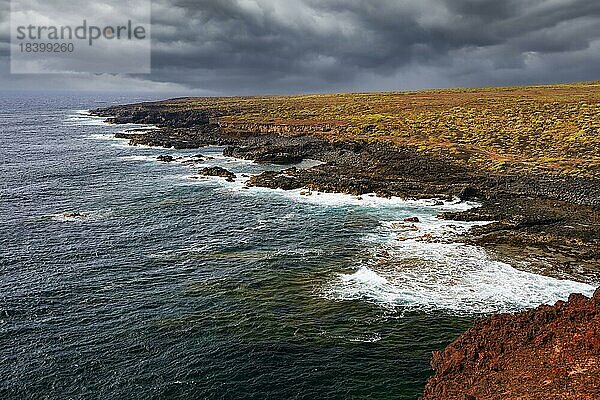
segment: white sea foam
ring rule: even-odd
[[[376,333],[372,334],[371,334],[360,336],[353,338],[349,339],[350,342],[369,343],[375,343],[381,341],[382,338],[380,334]]]
[[[332,284],[325,288],[325,295],[330,298],[344,300],[366,300],[390,307],[427,311],[440,310],[457,314],[483,314],[521,310],[567,298],[573,291],[591,295],[595,286],[568,280],[561,280],[515,269],[508,264],[493,260],[484,249],[455,242],[459,236],[475,226],[485,225],[491,222],[465,222],[440,220],[435,215],[445,211],[464,211],[480,206],[475,202],[424,200],[387,199],[371,195],[356,196],[337,193],[310,192],[306,189],[288,191],[263,188],[245,188],[243,177],[234,182],[219,181],[220,189],[233,191],[244,195],[281,196],[297,202],[329,207],[361,207],[374,210],[391,210],[398,214],[399,219],[382,221],[380,229],[365,236],[365,240],[386,254],[385,260],[377,257],[352,273],[342,275]],[[407,217],[418,217],[420,222],[416,223],[403,221]]]
[[[112,133],[106,133],[100,134],[94,134],[88,135],[83,138],[88,139],[97,140],[108,141],[112,141],[117,142],[126,143],[130,140],[128,139],[114,137],[116,136]]]
[[[143,145],[137,144],[133,146],[129,144],[129,140],[125,139],[126,140],[120,140],[119,143],[112,144],[111,146],[116,147],[131,149],[132,147],[141,149],[150,150],[155,150],[158,148],[153,146]]]
[[[58,222],[81,222],[86,220],[90,218],[84,215],[74,215],[66,213],[64,214],[59,214],[53,215],[52,214],[51,219]]]
[[[63,122],[69,126],[95,126],[114,127],[116,126],[105,122],[110,118],[92,115],[89,110],[73,110],[73,114],[68,115]],[[117,126],[121,129],[119,132],[126,132],[132,130],[138,130],[149,131],[159,129],[156,125],[132,124],[121,124]]]
[[[463,202],[458,199],[451,201],[442,201],[434,199],[414,200],[396,197],[388,198],[379,197],[372,193],[358,196],[340,193],[328,193],[315,191],[311,191],[307,189],[287,190],[252,187],[248,190],[244,190],[244,193],[254,195],[259,194],[273,196],[273,195],[285,197],[297,202],[312,204],[328,207],[353,206],[371,208],[391,207],[404,209],[411,215],[409,210],[414,210],[426,208],[428,214],[446,211],[463,211],[478,207],[480,205],[475,202]]]
[[[104,126],[109,125],[105,122],[106,118],[102,117],[91,116],[85,115],[77,115],[73,116],[70,116],[65,119],[64,123],[69,126]]]
[[[310,190],[305,188],[293,190],[274,189],[259,187],[247,187],[246,184],[250,177],[258,175],[258,173],[241,173],[234,168],[254,162],[222,156],[215,156],[206,164],[222,166],[231,170],[239,176],[234,182],[228,182],[222,179],[206,179],[198,180],[196,176],[187,176],[187,178],[194,178],[194,184],[219,181],[224,189],[229,190],[238,194],[253,196],[275,196],[284,197],[296,202],[316,205],[326,207],[343,207],[350,206],[370,208],[375,209],[384,207],[401,209],[406,210],[407,216],[416,215],[427,218],[435,219],[430,215],[448,211],[464,211],[481,206],[476,202],[464,202],[457,198],[451,201],[443,201],[439,199],[405,199],[397,197],[386,198],[380,197],[373,193],[358,196],[341,193],[330,193]],[[420,209],[421,213],[417,213]]]
[[[120,160],[127,161],[149,162],[157,162],[157,157],[159,156],[139,155],[133,155],[129,156],[125,156],[119,157]]]
[[[240,192],[244,191],[245,185],[247,178],[238,176],[235,180],[231,181],[224,177],[214,176],[207,176],[196,174],[183,176],[181,183],[185,185],[210,185],[215,190],[229,192]],[[195,166],[200,168],[208,166],[205,164],[196,164]]]
[[[92,211],[70,212],[66,212],[44,216],[43,218],[48,218],[54,221],[59,222],[84,222],[92,220],[96,220],[100,218],[108,216],[112,212],[109,210],[104,210],[100,211]]]
[[[509,265],[495,260],[482,248],[456,243],[457,237],[472,228],[490,223],[439,220],[436,215],[445,211],[462,211],[478,207],[479,203],[455,201],[441,203],[437,200],[406,200],[398,198],[385,199],[371,195],[357,196],[335,193],[322,193],[314,192],[307,196],[307,189],[291,191],[252,188],[244,192],[253,195],[257,193],[285,196],[295,201],[330,207],[357,206],[375,209],[394,209],[401,219],[381,221],[381,228],[365,236],[365,240],[386,256],[376,257],[350,274],[342,274],[325,291],[327,297],[344,300],[366,300],[386,306],[425,311],[440,310],[457,314],[483,314],[521,310],[565,299],[573,292],[579,292],[589,295],[593,293],[594,286],[583,283],[538,275],[516,269]],[[407,217],[418,217],[418,223],[403,221]]]
[[[366,237],[376,242],[380,242],[382,237],[395,247],[413,247],[415,242],[449,242],[453,242],[458,236],[466,233],[473,227],[486,225],[490,223],[489,221],[479,221],[471,222],[444,220],[437,217],[437,212],[442,210],[436,210],[436,214],[431,214],[430,210],[423,208],[411,214],[419,219],[419,223],[408,222],[404,220],[392,221],[380,221],[381,228]],[[465,206],[461,202],[443,206],[444,210],[459,209]]]
[[[475,223],[461,223],[426,220],[406,230],[406,223],[385,222],[379,234],[385,244],[378,249],[378,255],[351,273],[340,275],[332,284],[325,288],[325,297],[341,300],[364,300],[390,307],[400,307],[404,309],[429,311],[440,310],[456,314],[486,314],[498,312],[511,312],[535,307],[542,304],[552,304],[558,300],[565,299],[572,293],[594,294],[595,286],[569,280],[562,280],[515,269],[508,264],[494,260],[484,248],[451,242],[452,237],[469,229]]]

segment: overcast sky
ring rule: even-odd
[[[600,0],[154,0],[152,23],[152,75],[9,75],[9,0],[0,0],[0,87],[8,89],[79,89],[146,90],[218,95],[400,90],[439,87],[508,85],[600,80]]]

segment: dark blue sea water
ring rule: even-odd
[[[415,399],[422,392],[429,370],[430,352],[444,348],[479,316],[496,311],[515,311],[564,298],[573,290],[590,294],[594,283],[544,277],[497,261],[482,249],[455,243],[454,237],[470,225],[438,221],[435,216],[440,210],[468,208],[475,204],[410,202],[314,193],[310,196],[263,189],[243,189],[246,176],[275,168],[223,157],[221,148],[206,148],[193,151],[132,147],[112,136],[120,130],[136,127],[108,126],[80,111],[113,104],[140,101],[148,97],[97,94],[4,94],[0,99],[0,377],[0,399]],[[235,184],[216,179],[191,179],[205,165],[221,165],[239,174]],[[182,157],[170,165],[155,161],[160,154]],[[420,216],[419,226],[401,222],[407,216]],[[204,164],[185,163],[202,153]]]

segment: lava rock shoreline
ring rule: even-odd
[[[591,299],[579,294],[571,295],[568,302],[561,301],[552,306],[546,305],[533,310],[511,315],[496,315],[476,322],[473,328],[465,333],[443,351],[434,353],[432,363],[436,375],[428,380],[423,400],[455,400],[536,399],[591,400],[600,399],[600,288]]]
[[[465,240],[498,252],[500,258],[515,255],[531,254],[527,262],[558,265],[559,272],[579,273],[600,278],[600,181],[588,178],[541,175],[536,176],[494,173],[466,167],[449,156],[428,156],[410,148],[379,141],[375,142],[339,140],[326,140],[315,133],[315,128],[292,130],[285,124],[279,132],[276,125],[270,126],[266,133],[253,126],[244,129],[228,130],[219,122],[220,114],[214,111],[191,110],[173,111],[156,102],[116,106],[91,111],[93,115],[105,117],[112,124],[152,124],[159,128],[147,131],[135,130],[117,135],[130,140],[130,145],[144,145],[180,149],[195,149],[210,145],[225,146],[224,155],[266,163],[290,165],[306,159],[318,160],[323,163],[310,169],[291,169],[281,172],[267,172],[250,180],[249,185],[290,190],[304,188],[317,191],[346,193],[356,195],[375,193],[382,197],[428,198],[476,200],[483,205],[479,208],[464,212],[441,214],[441,218],[465,221],[495,221],[489,225],[472,230]]]

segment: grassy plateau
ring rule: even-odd
[[[250,130],[267,132],[275,127],[286,128],[291,132],[305,131],[331,140],[384,141],[411,147],[417,151],[433,155],[442,155],[466,164],[494,172],[535,174],[539,172],[593,178],[600,178],[600,82],[525,87],[436,90],[366,94],[341,94],[221,98],[184,98],[161,103],[161,107],[175,111],[205,110],[228,131],[241,131]]]

